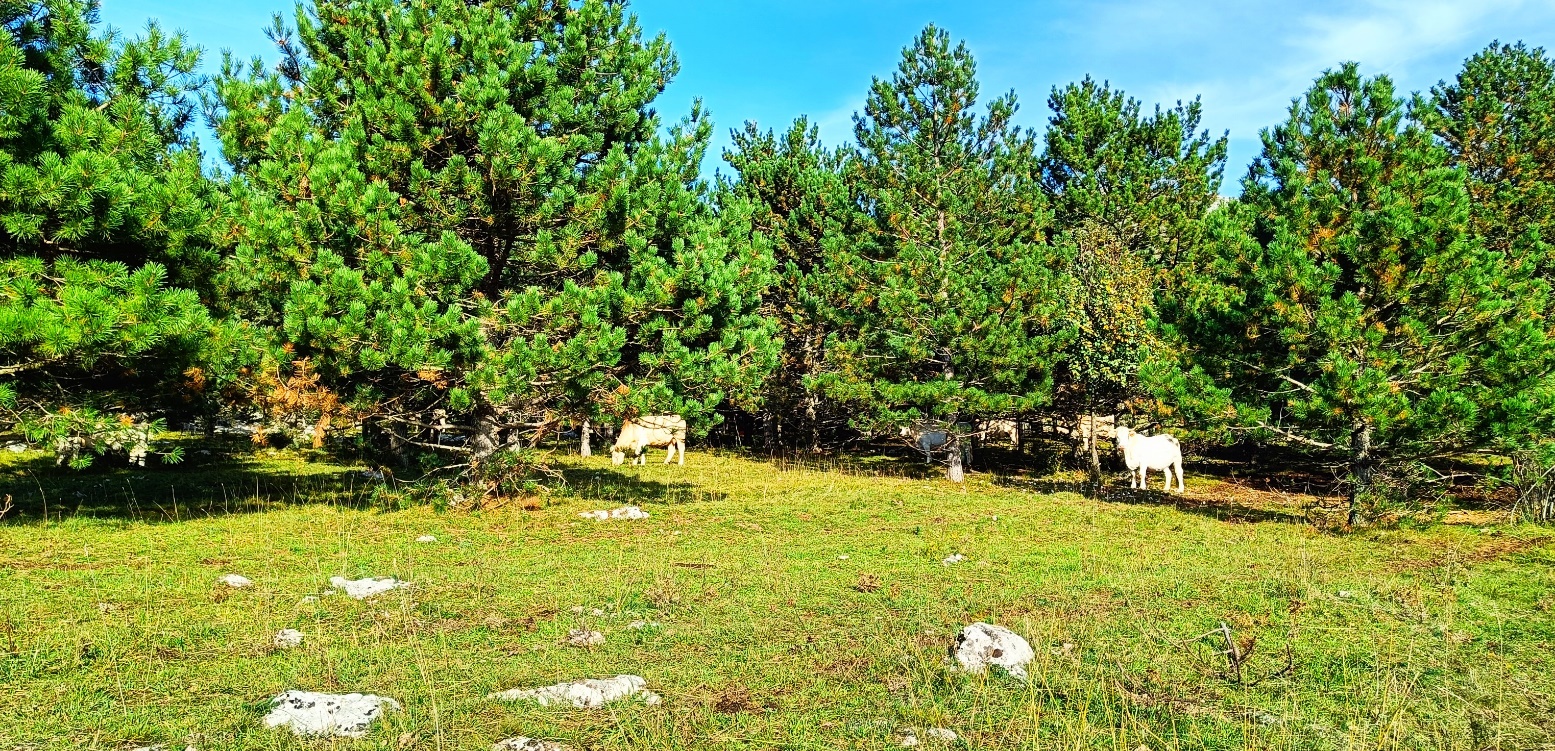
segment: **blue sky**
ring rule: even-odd
[[[1040,128],[1045,121],[1047,96],[1052,87],[1091,74],[1150,104],[1203,97],[1206,126],[1213,132],[1231,131],[1230,183],[1239,178],[1258,149],[1257,131],[1282,119],[1290,101],[1324,69],[1346,60],[1359,61],[1367,74],[1387,72],[1404,92],[1422,90],[1456,73],[1463,59],[1496,38],[1555,49],[1555,2],[1548,0],[1074,0],[952,2],[913,0],[638,0],[631,4],[647,32],[665,32],[678,52],[683,72],[659,101],[667,121],[679,118],[701,96],[718,126],[718,140],[705,172],[718,168],[728,130],[752,119],[769,128],[783,128],[802,113],[821,126],[823,139],[834,144],[851,138],[851,114],[861,108],[871,77],[890,75],[903,48],[926,23],[935,23],[967,42],[977,59],[985,96],[1014,89],[1022,102],[1022,123]],[[207,67],[215,69],[222,49],[275,59],[262,32],[275,10],[290,12],[291,4],[269,0],[102,0],[104,20],[130,33],[143,27],[147,17],[186,32],[208,48]]]

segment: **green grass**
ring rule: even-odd
[[[891,462],[817,469],[693,451],[685,467],[610,468],[607,458],[570,461],[570,494],[477,512],[385,511],[368,502],[370,484],[351,469],[280,454],[202,458],[179,470],[57,473],[31,455],[2,459],[0,489],[20,505],[0,526],[0,749],[119,749],[150,743],[223,749],[482,749],[513,734],[560,740],[580,749],[894,749],[898,727],[946,726],[961,734],[960,749],[1526,749],[1555,747],[1554,691],[1555,558],[1541,528],[1428,526],[1339,535],[1318,531],[1276,508],[1262,514],[1125,492],[1106,502],[1049,490],[1063,485],[974,475],[963,489]],[[261,727],[264,700],[288,688],[383,693],[406,705],[362,741],[306,742]],[[619,673],[643,674],[665,703],[592,712],[488,702],[487,691]],[[980,619],[1002,624],[1029,638],[1037,653],[1030,683],[949,673],[942,661],[958,627]],[[363,603],[335,596],[304,604],[333,575],[400,576],[416,587]],[[1238,683],[1213,639],[1193,639],[1225,622],[1255,644]],[[584,522],[578,512],[636,501],[653,514],[648,521]],[[589,651],[560,644],[568,629],[587,625],[606,633],[606,645]],[[301,649],[273,651],[270,637],[287,626],[307,634]],[[230,592],[214,582],[229,571],[252,577],[255,587]],[[1210,481],[1190,477],[1190,494],[1212,497]],[[661,629],[627,630],[632,619],[660,622]],[[955,551],[971,560],[948,568],[939,561]]]

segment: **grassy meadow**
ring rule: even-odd
[[[694,449],[684,466],[610,467],[608,457],[565,458],[568,490],[466,512],[396,504],[360,469],[288,452],[191,454],[188,468],[58,472],[42,454],[3,454],[0,493],[15,502],[0,528],[0,749],[121,749],[160,743],[171,749],[480,749],[517,734],[564,742],[578,749],[896,749],[900,728],[950,727],[967,749],[1555,749],[1555,569],[1549,533],[1537,527],[1417,523],[1342,535],[1304,522],[1297,499],[1190,472],[1187,499],[1113,488],[1105,500],[1087,500],[1059,479],[976,473],[958,488],[905,461],[810,466]],[[405,705],[361,740],[305,741],[262,727],[267,698],[290,688],[389,695]],[[487,692],[620,673],[642,674],[665,701],[588,711],[486,701]],[[1022,633],[1037,651],[1030,682],[949,672],[943,660],[958,628],[983,619]],[[334,576],[397,576],[415,585],[363,603],[335,595],[304,603]],[[645,521],[585,521],[578,513],[635,502],[652,514]],[[602,630],[606,644],[589,650],[563,644],[569,628]],[[1221,636],[1200,637],[1225,623],[1247,657],[1233,671]],[[270,639],[282,627],[304,632],[302,647],[277,651]],[[251,577],[254,587],[234,591],[216,583],[227,572]]]

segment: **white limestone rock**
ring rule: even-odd
[[[563,744],[520,736],[499,741],[491,747],[491,751],[573,751],[572,747]]]
[[[228,574],[220,577],[219,582],[234,589],[250,587],[254,583],[249,578],[236,574]]]
[[[568,635],[565,641],[570,645],[580,647],[590,647],[599,646],[604,644],[605,638],[601,632],[597,631],[582,629],[574,629],[569,631]]]
[[[361,600],[365,599],[397,589],[410,587],[409,583],[398,580],[392,577],[378,578],[366,578],[355,580],[349,580],[339,576],[330,578],[330,584],[334,587],[344,591],[348,597]]]
[[[433,543],[437,542],[437,538],[432,535],[422,535],[417,537],[415,541],[419,543]]]
[[[264,720],[266,727],[289,727],[295,735],[302,737],[339,737],[360,738],[365,736],[372,723],[384,714],[387,709],[400,710],[400,704],[392,699],[371,694],[329,694],[295,690],[290,690],[272,699],[273,707]]]
[[[300,631],[293,629],[282,629],[273,636],[273,645],[278,648],[291,648],[299,646],[303,643],[304,636]]]
[[[916,748],[923,744],[923,740],[933,743],[944,744],[954,743],[958,737],[955,732],[945,728],[929,728],[920,730],[909,728],[901,732],[900,746],[906,748]]]
[[[644,678],[634,675],[619,675],[609,679],[583,679],[535,688],[510,690],[488,694],[487,698],[504,701],[533,701],[543,706],[567,704],[577,708],[598,708],[610,703],[626,700],[638,700],[650,705],[660,704],[661,697],[646,688],[647,683]]]
[[[603,521],[613,519],[622,519],[635,520],[649,518],[649,514],[637,506],[633,505],[611,510],[599,510],[580,513],[580,518]]]
[[[964,555],[958,553],[947,557],[942,560],[942,564],[947,566],[967,560]]]
[[[1006,628],[978,621],[964,628],[959,633],[950,653],[960,669],[971,673],[984,673],[992,666],[998,666],[1017,679],[1025,680],[1027,676],[1026,666],[1034,657],[1034,651],[1025,639]]]

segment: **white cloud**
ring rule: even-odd
[[[1307,15],[1296,28],[1291,43],[1300,53],[1292,63],[1329,67],[1342,61],[1357,60],[1374,69],[1389,71],[1398,76],[1406,75],[1417,62],[1469,43],[1481,43],[1487,21],[1508,16],[1525,4],[1521,0],[1370,0],[1351,12]]]

